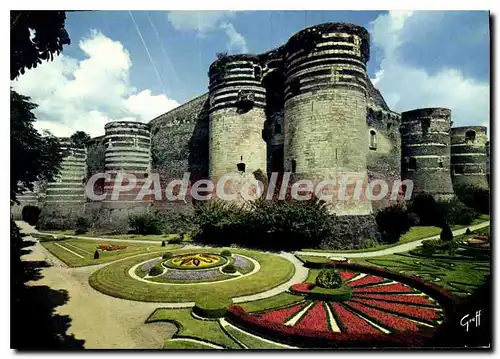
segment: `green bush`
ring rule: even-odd
[[[489,206],[490,208],[490,193],[489,189],[485,189],[476,187],[471,185],[461,184],[454,186],[455,193],[459,200],[469,207],[480,213],[485,214],[490,214]]]
[[[432,255],[438,253],[447,253],[450,255],[455,255],[456,251],[459,246],[457,242],[452,240],[450,241],[444,241],[440,239],[433,240],[426,240],[422,242],[422,246],[421,250],[423,255]]]
[[[452,225],[458,224],[463,225],[469,225],[479,214],[471,208],[468,207],[457,198],[437,200],[437,202],[430,194],[418,194],[410,204],[409,211],[417,214],[420,219],[420,225],[427,226],[442,226],[443,222]]]
[[[166,246],[166,242],[163,240],[162,239],[161,246],[164,247]]]
[[[326,267],[326,265],[329,261],[329,260],[323,257],[319,257],[317,258],[310,258],[306,260],[305,261],[304,266],[308,268],[315,269],[321,269]]]
[[[406,207],[403,203],[399,203],[381,210],[377,213],[376,218],[377,224],[382,237],[382,241],[386,243],[394,243],[398,242],[401,236],[409,231],[412,226],[418,224],[418,219],[416,214],[408,212]]]
[[[99,259],[100,256],[98,251],[96,250],[94,253],[94,259]]]
[[[193,309],[193,313],[201,317],[208,318],[221,318],[225,316],[228,308],[232,305],[232,300],[229,298],[211,297],[207,297],[196,301]]]
[[[230,274],[236,273],[236,269],[233,264],[229,263],[231,264],[228,264],[222,268],[222,272]]]
[[[82,213],[79,211],[74,212],[72,211],[63,211],[58,209],[54,209],[50,210],[49,207],[44,207],[41,212],[36,228],[40,230],[61,230],[74,229],[76,226],[76,218]]]
[[[422,193],[415,196],[408,206],[408,211],[417,215],[419,219],[419,224],[423,226],[440,226],[443,220],[442,215],[441,209],[440,207],[432,195],[426,193]]]
[[[148,276],[155,276],[159,275],[163,273],[163,267],[162,269],[161,265],[155,265],[155,266],[151,268],[148,274],[150,275]]]
[[[470,225],[477,216],[478,218],[478,213],[471,208],[468,207],[457,198],[455,197],[449,200],[444,200],[438,201],[438,205],[442,214],[441,218],[443,222],[451,224]]]
[[[170,244],[180,244],[182,243],[182,239],[179,235],[178,237],[170,239],[168,242]]]
[[[157,213],[151,212],[153,213],[148,213],[130,216],[128,220],[129,225],[131,229],[131,233],[143,235],[154,234],[162,234],[162,224],[161,217]]]
[[[84,234],[88,232],[88,231],[91,227],[91,225],[89,221],[86,217],[82,216],[78,216],[76,219],[75,228],[75,234],[79,235],[80,234]]]
[[[448,224],[444,224],[442,228],[442,230],[440,234],[440,240],[444,242],[449,242],[453,241],[453,234],[451,229]]]
[[[332,289],[339,288],[342,284],[342,280],[340,275],[338,271],[337,271],[333,268],[327,268],[329,269],[325,269],[321,270],[317,277],[315,282],[317,286],[324,288],[328,288]]]
[[[226,249],[224,250],[222,250],[220,254],[221,255],[225,257],[231,257],[232,255],[231,251],[230,251]]]
[[[31,205],[27,205],[23,207],[22,212],[22,220],[26,222],[32,226],[34,226],[37,224],[40,217],[41,210],[39,207]]]
[[[165,259],[169,259],[173,257],[173,253],[169,252],[167,252],[163,254],[162,258]]]

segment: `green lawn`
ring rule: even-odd
[[[46,241],[41,242],[42,245],[59,259],[71,267],[78,267],[99,264],[125,258],[142,253],[153,253],[151,252],[161,253],[165,251],[176,249],[182,247],[181,245],[167,245],[163,247],[159,244],[157,245],[149,244],[141,244],[132,242],[126,243],[122,243],[77,239],[66,239],[68,240]],[[126,248],[114,251],[99,251],[100,259],[94,259],[94,253],[100,244],[111,245],[126,245]]]
[[[90,232],[83,234],[76,234],[74,230],[56,230],[54,231],[41,231],[44,233],[59,235],[71,236],[86,237],[93,237],[113,239],[136,240],[144,240],[163,241],[163,240],[167,241],[175,238],[179,235],[173,234],[145,235],[131,234],[108,234],[100,232]],[[190,235],[184,235],[183,241],[191,241]]]
[[[301,251],[316,252],[329,252],[348,253],[367,252],[376,251],[384,249],[389,248],[402,244],[415,241],[434,236],[439,235],[441,231],[441,228],[433,226],[414,226],[407,233],[402,236],[398,242],[391,244],[385,244],[369,248],[360,249],[352,250],[337,250],[311,249],[304,249]],[[483,214],[474,220],[470,226],[478,224],[489,220],[491,218],[489,216]],[[463,225],[453,225],[450,229],[455,230],[465,228],[469,226]]]
[[[238,303],[237,305],[241,306],[245,311],[250,312],[256,312],[272,308],[277,308],[289,306],[289,305],[300,302],[305,299],[301,296],[284,292],[275,296],[250,302],[242,303]]]
[[[175,336],[176,337],[192,337],[211,342],[230,349],[242,349],[239,345],[227,335],[221,327],[218,321],[200,320],[194,318],[191,314],[191,309],[175,309],[157,308],[146,321],[146,323],[161,321],[173,322],[179,329]],[[166,348],[174,349],[175,348],[184,349],[185,344],[189,347],[195,343],[185,342],[179,342],[175,341],[170,344],[167,342]]]
[[[191,285],[174,284],[170,285],[149,283],[142,282],[132,278],[128,274],[129,269],[136,264],[157,256],[157,254],[148,254],[114,263],[100,269],[93,273],[89,279],[90,285],[95,289],[109,295],[121,298],[141,301],[160,302],[189,302],[215,294],[224,297],[235,297],[262,292],[277,286],[287,281],[293,276],[295,269],[292,263],[282,257],[268,253],[237,249],[230,249],[233,253],[246,255],[258,261],[261,267],[259,271],[252,275],[231,281],[207,284]],[[177,253],[209,251],[220,252],[223,248],[207,248],[202,250],[187,250],[175,251]]]

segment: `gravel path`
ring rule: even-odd
[[[435,239],[439,239],[439,235],[434,236],[411,242],[380,250],[377,251],[365,252],[348,253],[342,252],[312,252],[300,251],[295,253],[301,255],[324,257],[333,257],[356,258],[360,258],[381,256],[393,254],[402,252],[406,252],[415,248],[421,245],[422,241],[426,240]],[[469,227],[471,231],[489,226],[491,222],[488,221],[475,225]],[[465,233],[467,228],[464,228],[453,231],[453,235],[457,236]]]

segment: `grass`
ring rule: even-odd
[[[128,234],[108,234],[101,232],[89,232],[82,234],[76,234],[74,230],[56,230],[52,231],[41,231],[45,233],[55,234],[68,236],[89,237],[95,237],[113,239],[134,240],[138,240],[163,241],[163,240],[167,241],[178,237],[178,234],[166,234],[150,235]],[[191,239],[187,233],[182,240],[186,242],[191,241]]]
[[[301,296],[284,292],[275,296],[250,302],[236,304],[240,306],[245,310],[250,313],[275,308],[285,307],[304,300],[305,299]]]
[[[178,331],[175,335],[175,337],[192,337],[211,342],[230,349],[240,349],[241,347],[224,332],[218,321],[199,320],[194,318],[191,314],[191,309],[175,309],[157,308],[146,321],[147,323],[162,321],[172,322],[178,326]],[[186,345],[191,348],[194,343],[173,341],[175,342],[169,343],[167,342],[165,347],[172,349],[177,347],[180,349],[187,348],[183,346]]]
[[[113,263],[94,272],[89,279],[89,283],[93,288],[111,296],[133,300],[153,302],[189,302],[212,296],[215,292],[218,296],[231,297],[242,296],[262,292],[275,287],[287,281],[293,276],[295,269],[292,263],[282,257],[262,252],[243,250],[233,250],[234,253],[246,255],[258,261],[262,267],[259,271],[249,276],[230,281],[196,285],[166,285],[142,282],[132,278],[128,274],[129,269],[136,264],[158,256],[158,254],[147,254]],[[212,251],[218,249],[208,248],[202,251]],[[190,251],[192,253],[202,250]]]
[[[174,341],[169,341],[165,344],[164,349],[177,350],[181,350],[179,349],[186,350],[184,349],[190,350],[188,349],[195,350],[204,350],[206,349],[211,350],[215,350],[212,347],[198,343],[191,342],[186,340],[179,339]]]
[[[278,344],[274,344],[269,342],[264,341],[258,338],[248,334],[246,332],[238,330],[230,326],[225,326],[224,331],[230,336],[240,343],[244,345],[247,349],[284,349],[284,347]]]
[[[68,240],[48,241],[41,242],[42,245],[54,255],[70,267],[77,267],[100,264],[124,258],[143,253],[159,252],[176,249],[181,247],[181,245],[167,245],[162,248],[160,244],[156,245],[150,245],[135,243],[121,243],[119,244],[128,246],[124,249],[113,251],[99,251],[99,259],[94,259],[94,253],[99,245],[103,244],[108,245],[116,245],[116,242],[112,242],[76,239],[66,239]],[[64,247],[79,255],[78,256],[64,249]]]
[[[402,236],[398,242],[391,244],[384,244],[369,248],[349,250],[338,250],[312,249],[304,249],[301,251],[314,252],[325,252],[346,253],[369,252],[376,251],[389,248],[394,247],[398,245],[407,243],[438,235],[442,232],[440,227],[432,226],[414,226],[407,233]],[[482,214],[477,218],[473,221],[471,225],[455,225],[451,226],[451,230],[456,230],[476,225],[489,220],[490,219],[489,215]]]

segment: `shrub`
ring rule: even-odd
[[[44,207],[41,212],[36,228],[40,230],[59,230],[74,229],[76,221],[77,216],[82,212],[79,211],[75,212],[71,211],[64,211],[57,209],[49,209],[48,207]]]
[[[465,234],[469,235],[470,234],[472,233],[470,229],[471,228],[467,228],[465,232]]]
[[[32,226],[35,226],[38,222],[40,216],[41,210],[39,207],[31,205],[27,205],[23,207],[22,212],[22,220],[26,222]]]
[[[180,236],[176,236],[178,237],[173,238],[168,241],[169,244],[178,244],[182,243],[182,238]]]
[[[94,253],[94,259],[99,259],[100,256],[98,251],[96,250]]]
[[[222,251],[221,252],[220,254],[225,257],[231,257],[232,253],[228,250],[226,249]]]
[[[150,275],[148,276],[155,276],[159,275],[163,273],[163,269],[160,265],[156,265],[150,269],[148,274]]]
[[[473,221],[478,215],[473,209],[468,207],[457,198],[455,196],[453,199],[447,200],[442,200],[438,201],[438,206],[440,210],[441,216],[442,221],[446,223],[453,224],[470,225]]]
[[[458,185],[454,186],[455,193],[459,200],[469,207],[480,213],[486,214],[490,213],[489,207],[490,203],[490,193],[489,189],[485,189],[476,187],[471,185],[463,184]]]
[[[230,273],[228,274],[236,273],[236,269],[233,264],[229,263],[231,264],[228,264],[222,268],[222,271],[225,273]]]
[[[232,305],[232,301],[230,298],[212,297],[205,297],[205,298],[197,300],[193,309],[193,313],[201,317],[208,318],[220,318],[225,316],[229,307]]]
[[[453,234],[448,224],[444,224],[442,228],[442,230],[440,234],[440,240],[444,242],[449,242],[453,241]]]
[[[328,288],[332,289],[339,288],[342,284],[342,280],[340,274],[336,270],[332,268],[327,268],[329,269],[325,269],[321,270],[317,277],[315,282],[317,286],[324,288]]]
[[[305,259],[304,265],[305,267],[315,269],[321,269],[326,267],[326,263],[329,261],[325,258],[323,257],[319,257],[317,258],[310,258],[306,260]]]
[[[79,215],[76,219],[75,228],[76,226],[75,233],[76,234],[83,234],[87,233],[91,226],[89,221],[86,217],[80,216]]]
[[[166,246],[165,240],[162,240],[161,246],[164,247]]]
[[[423,226],[438,226],[442,224],[443,218],[440,206],[438,204],[432,195],[426,193],[422,193],[415,196],[413,200],[409,203],[408,207],[408,211],[417,215],[419,219],[419,224]]]
[[[128,220],[130,228],[132,233],[143,235],[154,234],[162,234],[162,224],[161,217],[156,213],[146,213],[144,214],[134,215],[130,216]]]
[[[167,252],[163,254],[162,258],[165,259],[169,259],[173,257],[173,253],[169,252]]]
[[[377,213],[376,220],[382,237],[382,241],[388,243],[396,243],[402,235],[409,231],[410,228],[418,223],[416,219],[416,214],[408,212],[406,206],[400,203],[383,209]]]

